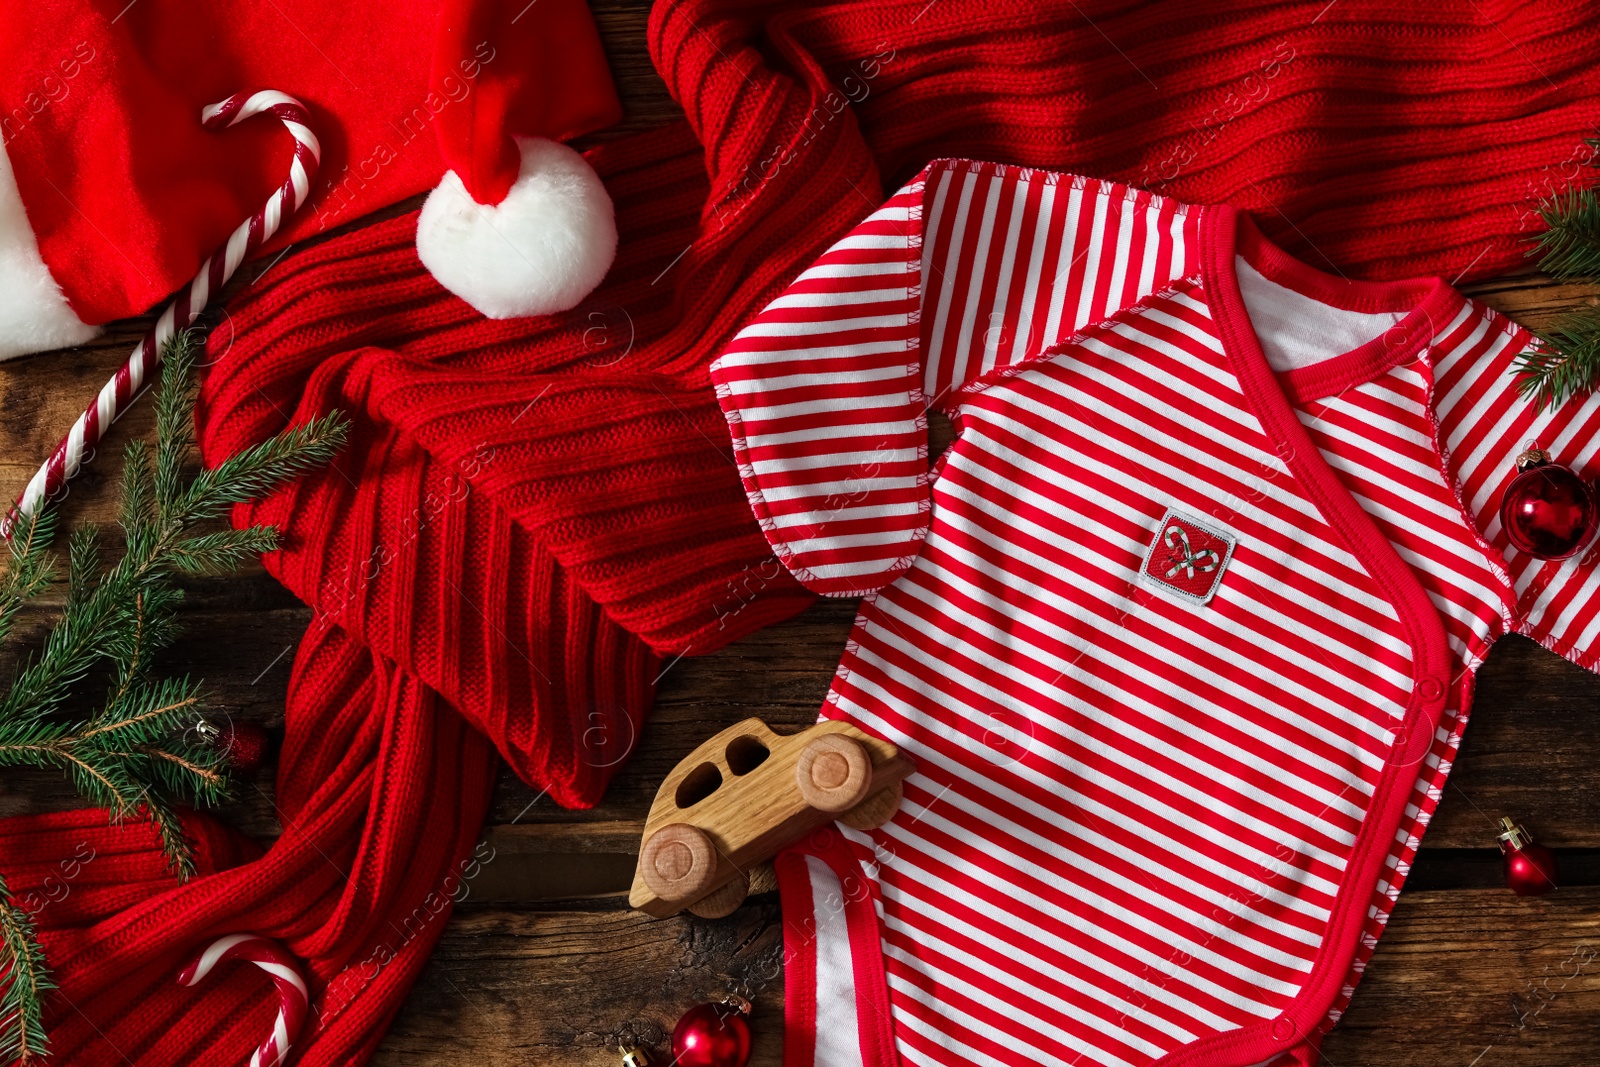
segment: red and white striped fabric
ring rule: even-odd
[[[1111,183],[963,161],[937,161],[833,248],[744,331],[712,369],[753,507],[781,560],[815,591],[867,596],[823,711],[897,742],[918,761],[899,814],[880,831],[824,833],[779,858],[790,966],[787,1067],[867,1064],[1310,1065],[1372,952],[1442,787],[1464,727],[1473,674],[1496,637],[1517,630],[1592,666],[1600,617],[1593,553],[1559,566],[1514,557],[1492,519],[1514,455],[1533,440],[1580,468],[1593,467],[1600,406],[1588,401],[1540,415],[1517,399],[1510,366],[1529,336],[1436,279],[1375,285],[1330,278],[1289,258],[1229,207],[1188,208]],[[929,472],[923,410],[932,403],[954,418],[957,440]]]
[[[925,529],[929,502],[926,409],[974,376],[1031,359],[1050,346],[1149,293],[1191,267],[1194,216],[1173,202],[1116,184],[990,164],[948,160],[931,166],[826,253],[745,329],[712,370],[731,427],[737,454],[756,513],[781,560],[815,592],[855,596],[875,590],[910,564]],[[925,215],[929,255],[923,257]]]

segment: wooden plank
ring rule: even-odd
[[[666,1050],[670,1031],[681,1012],[743,980],[766,984],[754,999],[755,1067],[777,1067],[780,1061],[782,1006],[782,931],[774,896],[754,899],[725,920],[648,919],[619,905],[543,912],[470,911],[451,920],[422,977],[398,1015],[372,1063],[381,1067],[410,1067],[470,1063],[478,1067],[520,1067],[532,1063],[557,1063],[573,1067],[616,1067],[618,1045],[636,1043],[648,1047],[659,1065],[671,1063]]]
[[[1593,756],[1600,746],[1600,678],[1521,637],[1500,640],[1479,675],[1475,705],[1445,797],[1425,839],[1425,848],[1493,847],[1493,825],[1504,814],[1525,822],[1540,840],[1553,847],[1590,848],[1600,846],[1600,768]]]
[[[1523,900],[1504,890],[1404,893],[1347,1014],[1325,1043],[1323,1062],[1333,1067],[1361,1064],[1406,1064],[1412,1067],[1561,1067],[1594,1062],[1594,1048],[1600,1044],[1600,889],[1562,890],[1546,898]]]
[[[623,122],[576,144],[582,148],[593,142],[612,140],[665,125],[682,118],[683,114],[652,64],[645,43],[649,9],[648,0],[593,0],[590,5],[596,20],[610,67],[624,105]]]
[[[469,910],[451,920],[431,961],[373,1062],[384,1067],[421,1067],[468,1062],[487,1067],[553,1062],[575,1067],[616,1067],[616,1046],[625,1040],[648,1044],[665,1064],[666,1035],[682,1010],[738,980],[764,980],[782,969],[781,929],[774,898],[763,896],[723,920],[649,919],[614,905],[542,911]],[[1562,1067],[1589,1062],[1600,1037],[1600,887],[1523,901],[1504,890],[1405,893],[1343,1022],[1327,1038],[1322,1062],[1332,1067],[1392,1063],[1423,1067],[1468,1067],[1472,1064]],[[756,999],[754,1065],[774,1067],[780,1062],[782,982],[777,978]]]
[[[1528,273],[1461,286],[1462,291],[1510,317],[1530,329],[1537,331],[1545,329],[1564,313],[1581,306],[1600,305],[1600,283],[1553,283],[1547,275]]]

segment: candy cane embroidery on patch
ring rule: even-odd
[[[1163,539],[1168,548],[1176,550],[1168,556],[1176,561],[1163,573],[1163,578],[1171,579],[1182,570],[1188,579],[1193,580],[1197,573],[1208,573],[1218,569],[1221,558],[1213,548],[1196,552],[1191,545],[1189,534],[1181,525],[1173,524],[1166,527]]]
[[[1207,604],[1217,592],[1237,541],[1232,534],[1169,508],[1157,528],[1146,550],[1140,573],[1141,578],[1164,591],[1199,604]]]
[[[253,934],[234,934],[219,938],[202,951],[178,977],[179,985],[193,987],[206,978],[218,964],[232,959],[254,963],[272,978],[279,997],[279,1010],[272,1030],[252,1056],[249,1067],[277,1067],[284,1063],[307,1018],[309,1005],[309,992],[299,961],[276,941]]]

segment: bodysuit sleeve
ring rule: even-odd
[[[808,589],[833,596],[863,596],[886,586],[914,560],[925,534],[931,505],[926,410],[951,407],[963,385],[995,369],[1027,361],[1195,269],[1197,210],[1117,183],[973,161],[937,160],[828,250],[737,336],[711,369],[751,506],[778,558]]]
[[[1471,302],[1444,331],[1451,334],[1439,348],[1452,353],[1436,367],[1435,400],[1441,441],[1458,482],[1463,505],[1495,557],[1503,562],[1508,588],[1508,629],[1530,637],[1589,670],[1600,668],[1600,541],[1594,540],[1566,561],[1540,561],[1512,547],[1498,518],[1501,497],[1516,473],[1515,459],[1525,448],[1539,447],[1592,483],[1600,471],[1600,394],[1580,394],[1550,409],[1518,393],[1515,357],[1533,344],[1533,335],[1505,318]]]

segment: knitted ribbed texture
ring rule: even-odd
[[[1355,277],[1383,279],[1432,274],[1476,280],[1527,267],[1525,236],[1540,225],[1530,210],[1537,197],[1578,177],[1590,154],[1581,140],[1600,131],[1600,7],[1593,2],[1444,0],[1415,4],[1360,0],[1242,0],[1034,3],[975,0],[876,0],[871,4],[793,5],[775,30],[833,72],[840,94],[864,99],[852,109],[883,174],[898,185],[936,155],[991,159],[1118,179],[1192,203],[1230,203],[1253,210],[1267,236],[1311,263]],[[670,47],[695,48],[693,24],[718,4],[700,2],[657,8],[657,22],[671,23],[653,37],[659,64]],[[870,83],[861,77],[862,56],[893,53]]]
[[[297,1063],[335,1066],[366,1059],[443,928],[450,894],[460,891],[459,861],[469,854],[488,802],[495,760],[488,742],[414,677],[331,625],[314,624],[300,647],[287,708],[285,749],[276,798],[285,833],[259,860],[239,863],[249,854],[210,819],[193,815],[189,824],[211,844],[201,852],[200,877],[176,890],[160,873],[160,860],[148,829],[136,824],[106,832],[100,812],[5,821],[0,856],[9,876],[19,853],[31,860],[21,871],[36,874],[75,855],[96,823],[114,844],[83,866],[84,903],[77,908],[50,905],[39,913],[46,949],[62,990],[50,1003],[55,1063],[94,1065],[242,1064],[270,1028],[277,1001],[260,972],[248,966],[225,968],[194,991],[176,985],[176,971],[216,934],[247,931],[278,938],[308,964],[317,989],[332,980],[297,1048]],[[95,889],[92,879],[118,885],[135,900],[113,899],[111,888]],[[80,891],[74,879],[65,902],[71,905]]]
[[[1153,184],[1187,202],[1228,200],[1255,209],[1270,235],[1310,261],[1377,278],[1429,272],[1480,277],[1520,265],[1521,204],[1566,165],[1600,109],[1600,16],[1592,6],[1475,3],[1065,4],[900,0],[826,5],[658,4],[649,28],[652,57],[689,121],[590,153],[616,202],[622,243],[612,275],[580,309],[549,319],[488,322],[439,288],[415,260],[413,213],[290,254],[235,300],[214,336],[200,425],[207,461],[334,406],[352,416],[354,440],[336,464],[236,517],[279,524],[285,544],[267,565],[318,613],[295,664],[277,792],[285,834],[258,860],[203,817],[202,878],[173,890],[143,829],[105,831],[107,865],[82,874],[84,890],[39,917],[64,991],[49,1011],[61,1064],[243,1064],[270,1024],[275,998],[254,967],[227,968],[194,991],[175,986],[177,968],[214,934],[248,930],[279,938],[312,966],[318,1011],[296,1064],[363,1063],[423,962],[449,909],[419,923],[470,849],[488,800],[495,746],[520,774],[564,804],[592,803],[637,734],[661,653],[702,653],[802,607],[807,598],[771,558],[746,504],[705,368],[738,328],[884,196],[880,173],[898,184],[935,155],[985,157]],[[0,863],[25,892],[76,849],[93,820],[53,816],[0,823]]]
[[[692,137],[681,127],[652,138],[659,148],[642,168],[611,163],[611,149],[593,155],[615,199],[624,242],[602,295],[569,316],[492,322],[445,294],[419,266],[414,252],[415,216],[399,217],[293,256],[274,267],[270,282],[248,290],[231,307],[212,347],[225,353],[212,378],[206,421],[220,453],[282,426],[313,370],[322,367],[330,382],[330,402],[402,434],[537,538],[610,617],[663,651],[702,651],[789,614],[808,600],[793,581],[764,565],[771,560],[765,541],[747,515],[725,427],[710,392],[698,380],[718,341],[730,337],[765,291],[738,293],[753,272],[730,266],[730,260],[758,261],[779,255],[783,238],[719,229],[713,222],[700,232],[700,212],[707,198],[703,158]],[[315,605],[329,598],[286,570],[310,565],[323,571],[316,581],[340,580],[334,560],[285,563],[285,582]],[[776,595],[738,612],[749,597],[735,583],[741,572],[762,573]],[[698,303],[685,312],[680,291],[735,292],[731,303]],[[323,486],[342,493],[337,475],[325,475],[298,490],[315,498]],[[331,372],[325,365],[333,356],[381,344]],[[739,235],[736,257],[717,247]]]
[[[472,484],[467,474],[510,463],[484,435],[459,456],[431,453],[384,416],[384,383],[407,373],[406,360],[382,349],[362,348],[300,364],[301,374],[283,375],[281,364],[223,359],[229,373],[213,374],[202,401],[203,453],[211,460],[283,427],[287,416],[303,419],[337,406],[356,423],[352,441],[330,468],[241,511],[240,521],[268,523],[283,531],[285,550],[268,557],[269,570],[317,611],[317,622],[336,625],[443,696],[494,742],[521,777],[548,789],[556,802],[573,807],[593,804],[637,737],[656,669],[643,642],[607,618],[530,531],[513,520],[494,495]],[[283,763],[293,768],[302,742],[308,758],[318,755],[317,738],[290,736]]]

